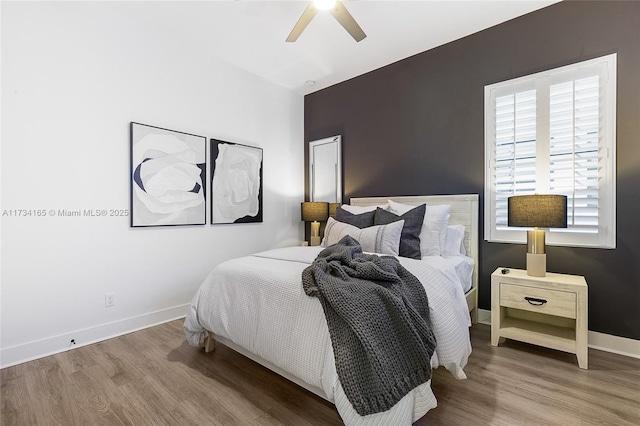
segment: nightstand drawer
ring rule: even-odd
[[[502,283],[500,285],[500,306],[518,309],[545,314],[575,319],[576,317],[576,294],[571,292],[562,291]]]

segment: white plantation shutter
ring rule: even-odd
[[[562,194],[568,197],[568,229],[551,229],[547,236],[547,244],[615,248],[615,70],[616,54],[604,57],[485,87],[485,141],[486,163],[485,186],[485,239],[489,241],[524,242],[526,234],[522,228],[508,228],[507,223],[507,197],[538,193]]]
[[[587,78],[550,86],[550,193],[568,195],[568,228],[574,231],[598,233],[599,133],[599,75]]]
[[[535,90],[530,90],[496,98],[496,109],[495,166],[496,203],[496,223],[498,227],[507,227],[507,198],[515,194],[527,194],[535,192],[536,164],[536,95]]]

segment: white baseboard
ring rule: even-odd
[[[116,321],[74,331],[1,349],[0,354],[0,368],[4,368],[91,344],[109,339],[181,318],[185,317],[190,305],[185,304]],[[75,344],[69,342],[74,338]]]
[[[610,335],[592,331],[588,331],[588,347],[595,349],[610,352],[635,358],[640,359],[640,340],[637,340]]]
[[[491,326],[491,310],[478,309],[478,323],[479,323]]]
[[[640,340],[638,340],[611,335],[606,334],[593,331],[588,331],[588,347],[595,349],[640,359]],[[491,325],[491,310],[478,309],[478,322],[482,324]]]

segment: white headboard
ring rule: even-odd
[[[351,198],[350,203],[355,206],[366,206],[386,204],[390,200],[405,204],[418,206],[422,204],[433,205],[449,204],[451,208],[449,224],[459,224],[464,225],[466,230],[464,240],[464,246],[468,256],[474,259],[474,271],[472,281],[472,286],[477,292],[479,259],[478,256],[479,234],[478,224],[479,218],[479,198],[478,194],[458,194],[454,195],[437,195],[415,196],[400,196],[357,198]]]

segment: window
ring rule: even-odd
[[[485,87],[485,240],[497,242],[525,242],[526,234],[522,228],[508,228],[507,223],[507,198],[513,195],[544,194],[559,194],[568,196],[568,229],[551,229],[546,236],[547,244],[608,248],[615,248],[615,116],[616,94],[616,53],[607,56],[491,85]]]

